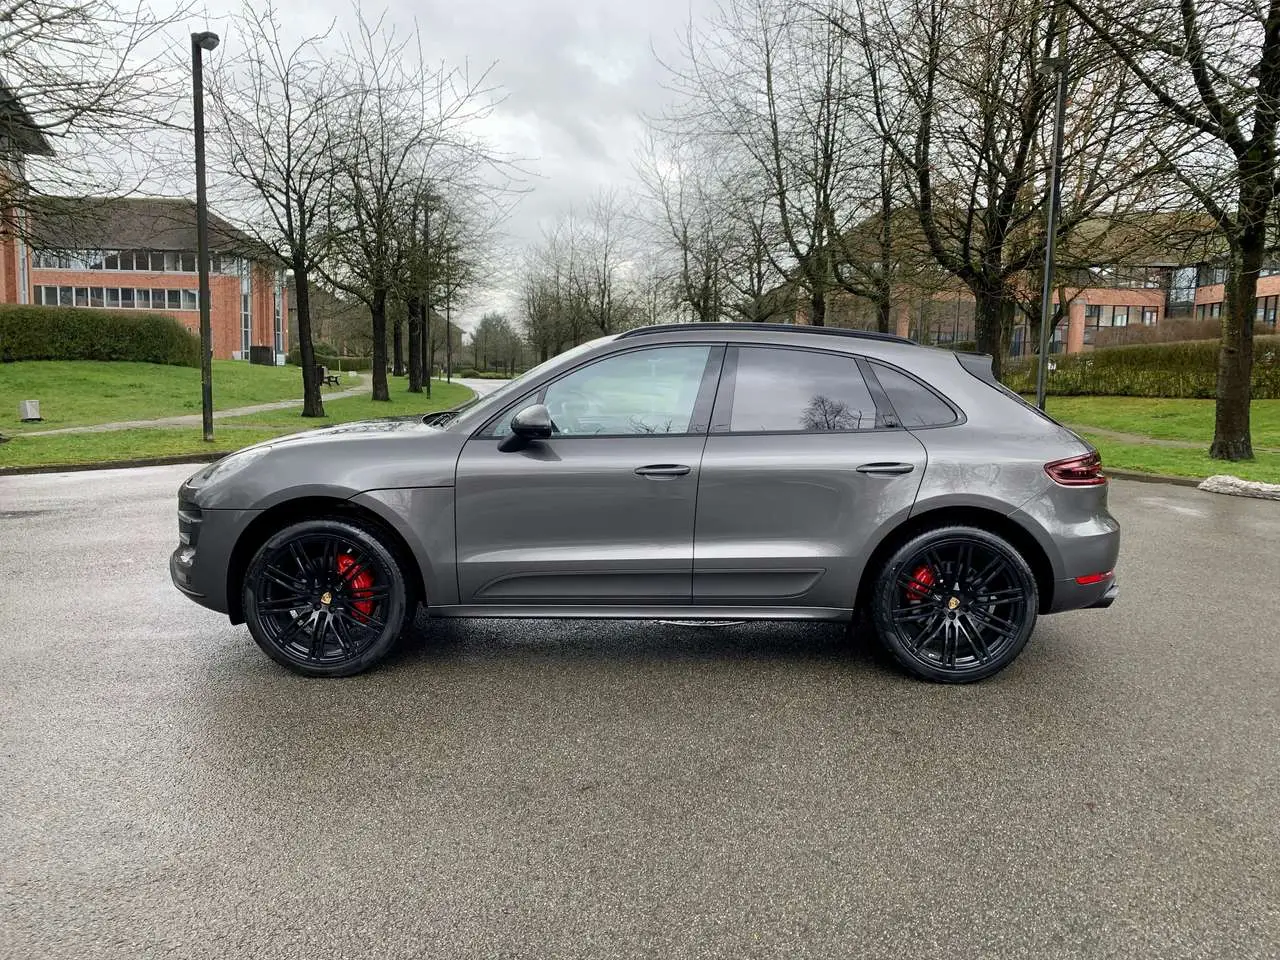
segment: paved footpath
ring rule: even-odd
[[[25,437],[80,433],[97,433],[139,428],[153,428],[197,426],[203,421],[201,413],[159,418],[114,422],[21,433]],[[231,418],[299,406],[304,402],[301,398],[246,406],[217,411],[213,415],[215,420]],[[349,388],[324,395],[323,399],[327,401],[359,395],[369,389],[370,381],[367,375],[361,374],[358,384]]]

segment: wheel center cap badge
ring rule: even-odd
[[[329,605],[332,600],[332,593],[327,591],[321,595],[320,601],[324,605]]]
[[[956,610],[960,605],[960,601],[958,597],[953,596],[949,598],[947,605],[949,610]]]

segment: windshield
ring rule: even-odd
[[[510,399],[520,394],[528,384],[548,370],[569,361],[602,343],[612,339],[611,335],[586,342],[561,353],[531,368],[486,396],[476,396],[448,412],[448,416],[437,415],[436,425],[455,420],[470,412],[483,402],[486,409],[493,409],[502,405]],[[494,402],[492,408],[488,405],[490,401]]]

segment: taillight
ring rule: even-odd
[[[1088,454],[1052,462],[1045,465],[1045,470],[1054,481],[1065,486],[1092,486],[1104,484],[1108,481],[1102,470],[1102,459],[1096,451]]]

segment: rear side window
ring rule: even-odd
[[[877,428],[877,408],[855,359],[847,356],[802,350],[743,346],[738,348],[731,413],[727,427],[730,432],[796,432],[815,433],[869,430]],[[726,425],[717,417],[717,429],[722,432]]]
[[[957,415],[953,408],[929,388],[898,370],[883,364],[872,362],[875,376],[885,391],[902,426],[907,428],[949,425],[957,421]]]

